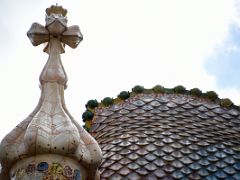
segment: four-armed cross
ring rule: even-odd
[[[77,25],[67,27],[67,17],[66,19],[67,10],[62,8],[61,6],[52,6],[46,9],[46,25],[44,26],[38,23],[33,23],[30,29],[27,33],[27,35],[34,46],[39,45],[43,43],[47,43],[46,47],[44,48],[44,52],[49,53],[49,59],[40,76],[40,81],[42,85],[44,81],[45,82],[58,82],[66,87],[67,77],[61,62],[60,58],[60,54],[65,52],[64,48],[66,44],[73,48],[76,48],[83,38],[79,28]]]

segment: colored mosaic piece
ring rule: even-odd
[[[65,166],[63,170],[63,175],[65,175],[67,177],[72,177],[73,175],[73,171],[69,166]]]
[[[20,180],[25,178],[30,179],[48,180],[58,179],[61,180],[84,180],[84,178],[82,175],[80,170],[76,169],[74,170],[69,166],[68,165],[63,168],[62,169],[62,165],[58,163],[51,163],[50,165],[46,162],[42,162],[38,164],[36,168],[34,164],[29,164],[26,169],[19,169],[16,173],[15,177]]]
[[[49,165],[48,164],[47,162],[42,162],[37,165],[37,170],[40,171],[44,171],[48,170]]]
[[[26,170],[26,173],[33,173],[35,170],[35,164],[29,164]]]
[[[81,172],[79,170],[75,169],[74,172],[73,179],[76,180],[81,180],[82,179],[81,176]]]

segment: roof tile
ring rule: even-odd
[[[199,98],[188,95],[174,94],[140,94],[117,105],[114,104],[106,108],[100,107],[95,109],[93,123],[91,132],[99,143],[103,151],[103,161],[100,167],[101,179],[108,179],[192,179],[219,179],[234,178],[236,179],[240,177],[240,145],[239,141],[240,135],[240,112],[231,107],[227,108],[221,107],[220,105],[203,98]]]

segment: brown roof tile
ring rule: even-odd
[[[100,167],[101,179],[179,179],[183,178],[188,179],[240,179],[240,113],[236,108],[228,107],[223,107],[216,103],[203,98],[199,98],[194,96],[181,94],[140,94],[126,100],[121,103],[112,105],[108,107],[100,107],[95,109],[92,123],[92,127],[90,131],[99,143],[103,152],[103,161]]]

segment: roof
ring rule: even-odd
[[[103,160],[100,167],[101,179],[172,179],[240,179],[240,113],[237,107],[228,102],[228,106],[217,98],[215,100],[200,96],[191,95],[186,91],[182,94],[174,92],[170,93],[156,93],[152,92],[146,93],[142,92],[125,100],[106,107],[101,105],[93,110],[94,116],[91,122],[92,125],[90,131],[101,147],[103,154]]]

